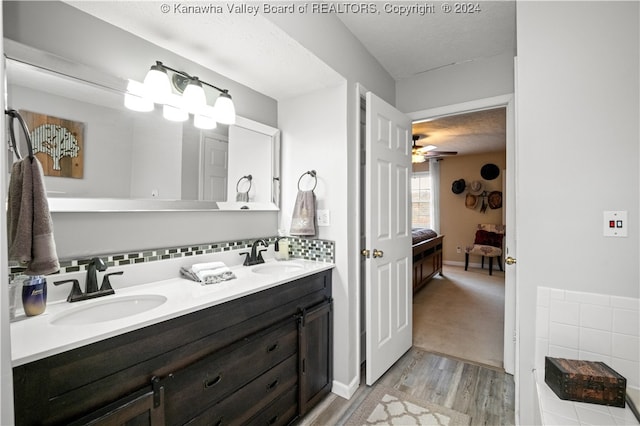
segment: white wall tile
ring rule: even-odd
[[[640,311],[636,310],[623,309],[615,308],[613,311],[613,322],[612,331],[615,333],[621,333],[636,336],[640,336]]]
[[[636,336],[632,336],[624,334],[620,334],[614,333],[612,341],[612,356],[637,362],[640,361],[640,338]]]
[[[549,356],[549,346],[548,339],[540,338],[536,338],[535,356],[535,360],[534,364],[536,369],[539,371],[544,371],[545,361],[545,356]]]
[[[564,300],[565,296],[565,290],[550,288],[549,290],[549,294],[550,300]]]
[[[579,325],[579,304],[575,302],[568,302],[560,300],[552,299],[551,298],[549,312],[551,321],[554,322],[572,325]]]
[[[546,307],[538,306],[537,310],[536,319],[536,337],[548,338],[549,332],[549,309]]]
[[[551,345],[550,343],[549,348],[549,356],[558,358],[575,359],[579,359],[579,351],[576,349],[571,349],[566,347]]]
[[[612,331],[613,315],[613,310],[611,307],[607,306],[588,304],[580,304],[580,326],[606,331]]]
[[[610,296],[605,294],[587,293],[583,292],[569,291],[565,291],[565,300],[577,302],[583,304],[588,304],[606,306],[610,306]]]
[[[580,328],[580,336],[579,349],[585,351],[602,354],[606,356],[611,356],[611,333],[593,329],[585,328]]]
[[[611,296],[611,306],[616,307],[638,311],[640,311],[640,299],[624,297],[615,296]]]
[[[582,360],[589,361],[603,362],[610,366],[611,366],[612,362],[612,357],[601,353],[592,352],[580,350],[578,359]]]
[[[547,307],[549,306],[550,290],[549,288],[545,287],[538,287],[537,300],[537,304],[538,306]]]
[[[549,338],[549,342],[551,345],[562,346],[571,349],[579,349],[580,335],[580,327],[557,323],[550,323]]]
[[[607,364],[621,375],[626,378],[627,382],[627,386],[636,387],[640,387],[640,363],[627,360],[619,358],[612,358],[610,364]]]

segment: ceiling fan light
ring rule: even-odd
[[[166,69],[163,67],[161,62],[157,62],[156,65],[151,66],[151,67],[144,79],[145,96],[157,103],[165,103],[170,94],[172,93],[169,78]]]
[[[428,145],[419,148],[420,151],[425,152],[431,151],[437,149],[437,146],[432,145]]]
[[[202,85],[197,77],[193,77],[189,82],[185,89],[183,93],[183,102],[186,109],[191,112],[195,113],[201,109],[202,107],[206,105],[206,96]]]
[[[231,96],[226,92],[222,92],[217,99],[214,106],[215,114],[217,121],[221,123],[230,125],[235,124],[235,120],[236,116],[235,107],[232,100]]]
[[[414,154],[412,154],[412,163],[422,163],[426,161],[426,159],[424,155]]]

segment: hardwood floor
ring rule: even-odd
[[[426,352],[414,347],[405,354],[374,386],[383,385],[394,387],[417,398],[455,410],[471,416],[471,425],[514,425],[514,384],[513,377],[497,369],[489,368]],[[362,383],[349,401],[332,394],[304,418],[300,420],[300,425],[343,425],[373,388]]]
[[[485,271],[461,273],[457,268],[445,268],[445,277],[438,277],[417,295],[414,304],[414,345],[375,385],[391,386],[420,399],[458,411],[471,417],[471,425],[513,425],[515,421],[514,407],[515,394],[513,376],[506,374],[503,369],[498,367],[502,365],[502,319],[500,315],[503,308],[503,277],[489,277]],[[373,389],[362,383],[351,399],[347,400],[331,394],[315,409],[299,422],[303,425],[319,425],[324,426],[343,425]],[[494,328],[501,333],[493,337],[487,334]],[[472,338],[474,333],[482,335],[480,340]],[[439,300],[440,293],[449,303]],[[436,317],[424,319],[433,312]],[[472,319],[471,324],[464,321],[467,317]],[[480,290],[472,289],[480,283]],[[497,350],[500,358],[492,354]],[[442,351],[448,353],[453,355],[442,355]],[[430,325],[422,328],[421,323]],[[430,347],[439,349],[430,351]]]

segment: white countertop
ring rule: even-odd
[[[119,289],[114,285],[116,294],[89,300],[71,303],[64,301],[49,303],[44,313],[33,317],[18,316],[11,324],[12,363],[14,367],[102,340],[213,306],[254,293],[315,273],[333,268],[335,264],[298,259],[294,259],[286,262],[302,265],[301,269],[280,274],[261,274],[251,271],[255,267],[236,266],[230,267],[237,278],[217,284],[205,285],[182,278],[173,278]],[[165,303],[150,310],[120,319],[88,324],[54,325],[50,322],[60,313],[117,298],[135,296],[137,295],[162,295],[168,299]],[[267,263],[281,263],[275,260],[267,260]]]

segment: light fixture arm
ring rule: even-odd
[[[160,61],[156,61],[157,66],[171,71],[184,77],[190,80],[198,80],[200,83],[210,87],[222,93],[228,94],[228,89],[222,89],[205,81],[202,80],[195,76],[192,76],[185,72],[175,69],[164,64]]]

